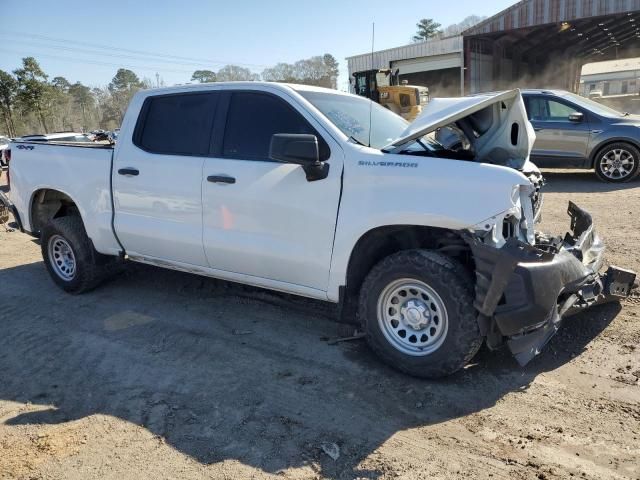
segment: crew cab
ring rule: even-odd
[[[613,267],[602,273],[603,245],[587,212],[570,203],[571,232],[560,238],[535,232],[535,216],[540,207],[540,175],[528,158],[535,137],[518,90],[457,99],[434,99],[413,124],[365,98],[316,87],[250,82],[182,86],[138,92],[130,102],[116,145],[46,144],[18,140],[12,143],[10,198],[3,199],[22,231],[40,238],[44,263],[53,281],[65,291],[78,294],[92,289],[125,261],[140,262],[338,303],[342,320],[361,325],[372,348],[390,365],[415,376],[436,377],[450,374],[465,366],[485,340],[491,349],[506,343],[521,365],[531,360],[556,330],[563,316],[603,300],[628,295],[636,274]],[[435,140],[438,129],[456,128],[466,136],[465,146],[449,150]]]

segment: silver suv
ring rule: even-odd
[[[589,99],[565,91],[553,90],[523,90],[523,95],[529,119],[535,129],[537,138],[531,154],[531,159],[538,167],[595,169],[596,175],[603,181],[616,183],[629,181],[638,174],[640,163],[640,116],[620,112]]]

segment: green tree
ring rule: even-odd
[[[69,86],[68,91],[76,104],[80,106],[82,114],[83,131],[89,130],[88,129],[87,111],[93,107],[95,103],[95,101],[90,88],[78,82]]]
[[[448,37],[452,36],[459,35],[464,31],[476,25],[488,17],[485,16],[471,15],[464,18],[461,22],[454,24],[448,26],[444,28],[442,33],[444,37]]]
[[[253,73],[250,69],[233,65],[227,65],[219,70],[216,75],[217,81],[256,81],[260,80],[260,75]]]
[[[420,20],[416,25],[417,29],[417,33],[413,37],[413,42],[422,42],[437,36],[442,32],[438,29],[442,26],[432,19],[426,18]]]
[[[264,81],[275,82],[293,83],[297,83],[297,80],[294,65],[286,63],[279,63],[274,66],[263,70],[262,74],[262,78]]]
[[[52,86],[63,92],[68,92],[69,88],[71,85],[69,81],[66,78],[59,76],[54,78],[51,82]]]
[[[208,70],[196,70],[191,77],[191,81],[196,81],[200,83],[216,82],[216,73],[212,71]]]
[[[41,126],[45,133],[49,133],[46,118],[50,114],[52,94],[52,88],[47,81],[48,77],[42,70],[34,57],[24,57],[22,68],[15,70],[14,73],[16,75],[19,87],[17,97],[24,111],[35,111],[39,119]]]
[[[7,130],[7,134],[12,137],[16,135],[16,130],[13,118],[13,110],[18,88],[18,82],[12,75],[4,71],[0,70],[0,109],[2,112]]]
[[[330,88],[337,89],[337,81],[339,74],[339,64],[335,58],[330,54],[326,53],[323,57],[323,61],[327,69],[327,73],[329,78],[330,84]]]
[[[337,88],[338,69],[339,65],[335,58],[330,54],[326,54],[322,56],[316,56],[297,61],[293,64],[280,63],[270,68],[265,69],[262,73],[263,80],[268,81],[304,84],[320,86],[328,88]]]
[[[121,123],[127,106],[133,95],[144,86],[136,74],[131,70],[120,68],[108,86],[112,99],[112,103],[108,105],[109,119]]]

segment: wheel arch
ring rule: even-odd
[[[29,222],[31,231],[34,235],[39,236],[42,229],[47,222],[52,219],[70,215],[77,215],[84,225],[84,221],[77,202],[67,193],[61,190],[54,188],[43,187],[35,190],[31,196],[29,204]]]
[[[464,266],[474,272],[474,266],[469,247],[459,232],[445,228],[415,225],[391,225],[375,227],[362,234],[355,244],[350,254],[343,285],[340,289],[340,315],[343,322],[350,323],[348,318],[354,318],[354,310],[357,297],[366,276],[376,264],[386,257],[403,250],[409,250],[419,248],[436,250],[449,256],[458,258]]]
[[[589,168],[595,168],[595,164],[598,155],[601,150],[610,145],[617,143],[628,143],[639,151],[640,151],[640,142],[631,138],[627,137],[616,137],[612,138],[608,138],[604,140],[592,148],[589,159]]]

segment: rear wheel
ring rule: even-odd
[[[41,249],[45,265],[53,281],[61,288],[67,292],[77,294],[85,292],[94,288],[112,271],[116,261],[108,257],[104,260],[99,253],[95,251],[87,235],[80,217],[76,216],[67,216],[54,219],[47,223],[42,230],[41,241]]]
[[[426,250],[411,250],[397,253],[383,260],[371,270],[361,289],[359,308],[360,320],[366,331],[369,345],[387,364],[411,375],[429,378],[446,376],[462,368],[475,354],[481,345],[482,341],[473,304],[473,280],[464,268],[454,260],[438,253]]]
[[[607,182],[618,183],[622,183],[630,180],[637,175],[640,163],[640,153],[637,148],[630,144],[626,143],[614,143],[605,147],[598,152],[595,159],[594,167],[596,174],[600,180]]]

